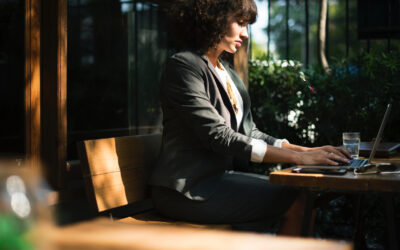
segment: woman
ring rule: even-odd
[[[235,53],[248,36],[246,25],[255,22],[257,11],[254,0],[178,0],[169,9],[170,23],[175,29],[174,33],[185,50],[172,56],[168,62],[161,80],[161,98],[163,113],[163,136],[162,147],[158,163],[151,178],[152,194],[156,209],[162,214],[177,219],[202,223],[228,223],[236,225],[251,225],[256,222],[265,222],[282,215],[288,210],[286,218],[295,218],[289,214],[296,214],[296,204],[292,204],[298,197],[298,192],[290,188],[268,184],[267,176],[246,173],[235,171],[250,161],[259,162],[305,164],[329,164],[336,165],[338,161],[348,162],[349,153],[339,148],[330,146],[309,148],[291,144],[285,139],[277,139],[258,130],[253,121],[250,109],[250,99],[242,81],[233,68],[218,57],[224,52]]]

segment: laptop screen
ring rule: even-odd
[[[391,108],[391,104],[388,104],[382,121],[380,127],[375,141],[369,157],[368,159],[368,163],[372,163],[371,162],[375,155],[376,151],[378,147],[383,134],[383,131],[387,122]]]

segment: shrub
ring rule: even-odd
[[[393,104],[392,112],[384,134],[384,141],[400,141],[400,131],[397,127],[400,122],[400,111],[399,107],[400,93],[400,52],[380,53],[371,52],[362,54],[357,57],[338,61],[331,64],[331,72],[326,74],[321,66],[316,65],[307,69],[297,62],[291,61],[280,61],[270,62],[259,60],[254,60],[249,63],[249,92],[252,99],[252,110],[255,121],[259,129],[277,137],[286,138],[293,143],[311,146],[328,144],[341,145],[341,132],[346,131],[360,131],[362,141],[368,141],[375,137],[388,102]]]

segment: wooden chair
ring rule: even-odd
[[[144,223],[181,225],[193,227],[200,227],[224,229],[230,229],[231,225],[206,225],[189,223],[166,218],[158,214],[153,208],[150,195],[147,184],[150,174],[155,163],[161,146],[161,134],[152,134],[150,135],[130,136],[90,140],[86,140],[78,143],[78,148],[85,187],[91,209],[96,213],[109,215],[114,218],[123,218],[119,221],[130,223]]]

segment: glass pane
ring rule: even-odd
[[[249,26],[249,29],[251,41],[250,49],[251,53],[251,58],[266,58],[268,53],[268,0],[256,0],[257,7],[258,11],[257,19],[255,23]]]
[[[374,0],[365,0],[363,1],[358,1],[358,13],[359,17],[358,21],[359,27],[358,32],[360,37],[364,39],[378,39],[395,38],[400,39],[400,19],[398,14],[400,10],[400,2],[397,0],[382,0],[378,1]]]
[[[329,0],[328,3],[328,15],[329,15],[328,19],[327,40],[327,55],[328,60],[331,59],[340,59],[346,57],[346,0]]]
[[[139,10],[138,26],[141,27],[135,35],[138,47],[137,52],[137,56],[132,58],[135,59],[130,66],[132,70],[129,76],[137,76],[138,87],[137,91],[133,90],[130,96],[137,96],[138,106],[136,110],[137,114],[136,120],[138,129],[135,133],[143,134],[159,131],[162,118],[158,92],[158,83],[166,60],[168,55],[166,42],[167,40],[166,29],[163,25],[162,18],[160,18],[158,9],[152,4],[143,4]],[[132,22],[132,28],[134,24],[134,18],[131,18]],[[135,72],[135,64],[138,66]],[[131,79],[133,84],[136,81]],[[131,44],[136,44],[133,40]],[[153,41],[162,41],[160,43]]]
[[[0,156],[22,157],[25,153],[25,91],[24,87],[25,67],[25,1],[21,0],[19,1],[15,0],[13,1],[0,1],[0,33],[2,37],[0,40],[0,112],[1,116],[0,131]]]
[[[306,59],[305,36],[305,0],[290,0],[289,13],[289,18],[288,22],[289,26],[289,59],[296,60],[305,63]]]
[[[159,6],[152,3],[121,0],[69,0],[68,6],[68,159],[77,158],[75,146],[76,141],[83,139],[120,136],[134,134],[158,132],[161,127],[161,113],[158,101],[158,85],[161,69],[165,63],[167,56],[167,46],[166,23]]]
[[[349,56],[354,56],[358,55],[362,51],[367,49],[367,45],[365,41],[366,40],[360,40],[358,39],[357,16],[357,3],[358,2],[349,0]]]
[[[271,38],[270,45],[270,54],[271,58],[276,59],[285,59],[286,55],[286,7],[285,9],[286,4],[286,0],[271,0],[271,4],[270,11],[271,15],[270,20],[270,34]]]
[[[318,0],[309,0],[309,6],[308,4],[309,10],[308,9],[309,21],[309,64],[312,65],[318,63],[318,35],[319,15],[320,1]]]

